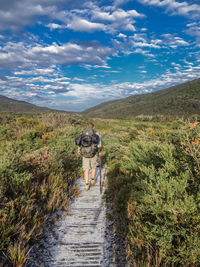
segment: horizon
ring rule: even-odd
[[[134,95],[147,94],[189,81],[200,78],[200,4],[195,0],[133,0],[94,1],[66,0],[36,1],[29,0],[9,1],[2,0],[0,12],[0,94],[13,99],[28,102],[40,106],[61,110],[79,112],[108,101],[124,98]]]
[[[75,111],[77,110],[72,111],[60,109],[55,109],[56,111],[60,111],[76,113],[80,113],[92,108],[93,108],[99,105],[110,102],[111,101],[115,101],[127,98],[126,96],[125,98],[115,99],[102,102],[96,105],[90,107],[86,109],[79,111]],[[152,93],[155,93],[166,89],[166,90],[174,87],[174,86],[178,86],[184,84],[188,82],[192,82],[198,80],[200,80],[200,78],[195,78],[197,79],[190,80],[186,82],[180,84],[176,84],[176,85],[162,89],[159,89],[155,91],[151,92],[144,93],[138,94],[137,95],[145,95]],[[0,94],[0,97],[5,97],[12,100],[17,101],[24,102],[24,100],[20,100],[12,98],[10,98],[6,96]],[[38,104],[38,107],[47,108],[49,107],[46,106],[41,106],[43,105],[39,106]],[[32,104],[31,102],[25,101],[25,103]],[[135,95],[131,95],[127,97],[135,96],[137,96]]]

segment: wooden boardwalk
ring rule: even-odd
[[[72,266],[76,267],[87,266],[93,267],[91,266],[102,266],[103,258],[104,241],[105,231],[105,206],[101,196],[99,192],[99,178],[95,186],[91,186],[89,190],[85,192],[84,185],[84,181],[82,178],[80,181],[80,196],[78,196],[72,204],[69,211],[69,215],[65,217],[65,220],[57,223],[58,227],[56,237],[59,242],[55,242],[51,252],[52,256],[52,259],[49,259],[49,265],[53,267],[65,267]]]
[[[38,264],[34,263],[27,265],[33,267],[39,266],[42,267],[108,267],[114,266],[112,256],[112,245],[110,244],[113,240],[107,240],[110,238],[108,233],[106,233],[107,223],[105,202],[100,194],[99,183],[99,171],[97,171],[95,186],[91,186],[87,192],[84,188],[84,180],[80,179],[79,183],[80,189],[80,194],[72,203],[67,211],[68,215],[65,217],[58,220],[50,232],[47,228],[43,243],[43,249],[40,256],[40,260]],[[101,171],[104,177],[105,170]]]

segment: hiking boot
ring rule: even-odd
[[[95,185],[96,182],[94,178],[91,179],[91,184],[94,185]]]
[[[89,183],[85,183],[85,190],[89,190],[90,186],[90,184]]]

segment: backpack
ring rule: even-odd
[[[86,158],[93,158],[96,154],[97,150],[97,146],[93,144],[91,146],[87,147],[81,147],[81,150],[80,151],[82,156]]]
[[[97,146],[99,142],[99,137],[92,128],[88,128],[84,130],[81,135],[76,138],[75,141],[76,145],[80,146],[81,148],[81,154],[83,157],[90,158],[94,157],[97,151]]]

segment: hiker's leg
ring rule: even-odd
[[[89,181],[89,169],[85,169],[87,170],[84,170],[84,175],[85,183],[88,183]]]
[[[91,160],[92,175],[92,179],[95,179],[96,171],[97,160],[97,156],[95,155]]]
[[[92,179],[94,179],[96,174],[96,168],[92,168]]]
[[[91,184],[94,186],[96,182],[95,178],[96,172],[96,168],[92,168],[92,175],[91,180]]]
[[[90,161],[90,159],[88,158],[83,157],[82,162],[82,167],[84,171],[84,175],[85,183],[88,183],[89,181],[89,171],[91,167],[90,164],[91,166]]]

